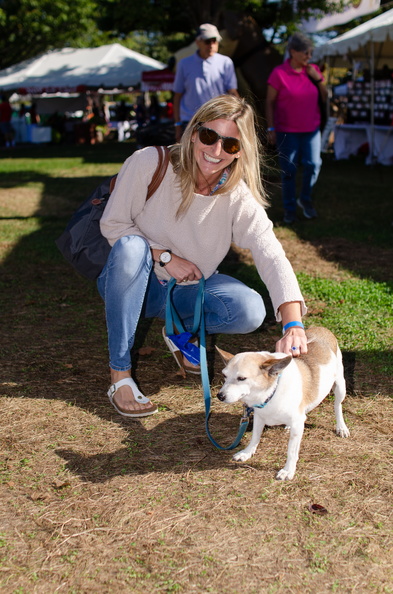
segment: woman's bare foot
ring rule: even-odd
[[[130,386],[124,385],[117,390],[113,397],[113,401],[117,408],[122,412],[130,414],[138,412],[142,413],[151,409],[152,407],[152,402],[142,403],[137,401]],[[130,371],[118,371],[111,369],[111,383],[114,384],[123,379],[131,377]]]

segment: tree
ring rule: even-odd
[[[111,30],[120,34],[127,34],[131,31],[138,30],[143,30],[151,32],[158,32],[166,36],[179,32],[193,35],[200,23],[214,21],[227,4],[227,0],[184,0],[180,2],[176,0],[133,0],[126,2],[122,0],[97,0],[100,7],[98,23],[99,27],[104,30]]]
[[[99,7],[99,12],[98,24],[100,29],[107,31],[111,30],[114,35],[127,35],[130,31],[141,30],[159,33],[167,37],[180,32],[192,38],[197,28],[201,23],[208,22],[219,25],[225,10],[231,10],[250,15],[258,22],[262,29],[285,25],[291,32],[301,20],[310,16],[314,10],[319,9],[322,13],[342,10],[346,0],[280,0],[276,2],[268,2],[268,0],[184,0],[180,2],[176,0],[134,0],[127,2],[123,0],[97,0]]]
[[[175,51],[193,40],[198,25],[205,22],[211,22],[224,29],[225,12],[229,10],[249,15],[257,22],[261,30],[269,28],[273,37],[280,26],[285,25],[289,34],[300,20],[307,17],[312,10],[319,9],[325,12],[342,6],[344,0],[331,1],[323,0],[284,0],[274,3],[263,0],[180,0],[0,0],[0,69],[37,55],[48,50],[65,46],[80,47],[90,47],[108,43],[119,42],[131,48],[166,62]]]
[[[26,59],[33,57],[49,49],[60,48],[66,45],[77,45],[82,35],[86,35],[89,31],[93,33],[95,26],[94,20],[96,5],[95,0],[32,0],[0,0],[0,68],[2,69]]]

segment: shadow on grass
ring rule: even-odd
[[[343,268],[362,277],[372,279],[378,282],[393,281],[393,267],[385,266],[391,255],[393,232],[393,168],[381,165],[367,166],[362,158],[354,157],[345,161],[336,161],[331,154],[323,156],[323,165],[314,193],[314,201],[319,217],[314,220],[306,220],[298,207],[298,222],[291,227],[298,237],[316,247],[321,257],[326,260],[337,263]],[[270,182],[271,206],[267,212],[275,225],[281,226],[283,214],[280,181],[277,175]]]
[[[55,453],[66,462],[66,469],[81,480],[96,483],[104,483],[117,476],[133,476],[165,473],[183,474],[189,471],[200,472],[237,467],[232,460],[232,455],[242,447],[240,446],[232,450],[218,450],[208,440],[204,432],[204,418],[202,414],[181,414],[174,418],[165,420],[149,430],[140,422],[132,421],[133,428],[123,447],[114,451],[89,455],[72,449],[56,449]],[[210,427],[213,435],[223,447],[228,447],[237,435],[239,417],[229,413],[215,413]],[[279,439],[283,439],[282,458],[286,453],[286,448],[289,437],[284,430],[284,425],[271,427],[265,426],[262,441],[267,434],[280,435]],[[274,476],[277,471],[280,460],[267,463],[258,459],[258,467],[266,465],[266,469]],[[331,428],[326,430],[335,436],[335,422],[333,404],[331,403]],[[308,423],[305,429],[314,430],[315,423]],[[242,443],[243,448],[250,439],[245,437]]]
[[[12,149],[6,149],[2,151],[3,158],[27,159],[38,160],[44,159],[81,158],[86,164],[91,163],[95,164],[106,163],[121,163],[131,154],[135,151],[136,146],[135,141],[125,142],[101,143],[93,145],[59,144],[32,144],[18,145]]]
[[[182,414],[157,424],[154,428],[148,429],[139,421],[131,421],[132,429],[128,439],[124,441],[124,447],[113,452],[90,455],[85,455],[70,449],[57,449],[56,454],[67,462],[68,470],[82,479],[94,482],[104,482],[118,475],[135,475],[155,473],[183,473],[190,468],[199,471],[228,467],[233,453],[229,451],[224,452],[217,449],[209,442],[204,431],[204,414]],[[224,447],[232,442],[237,433],[239,416],[226,413],[216,413],[214,419],[216,428],[212,433]]]

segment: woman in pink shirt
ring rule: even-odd
[[[322,163],[320,154],[321,146],[320,124],[321,120],[318,102],[319,92],[324,100],[327,96],[327,92],[322,74],[317,65],[309,63],[312,53],[312,43],[310,39],[297,32],[290,39],[288,44],[289,58],[273,70],[268,79],[268,89],[266,101],[266,113],[268,137],[269,143],[277,145],[281,170],[284,213],[284,223],[291,224],[296,221],[296,203],[301,207],[306,218],[311,219],[318,217],[311,199],[312,190],[317,180]],[[300,197],[296,201],[296,176],[299,163],[303,165],[303,177]]]

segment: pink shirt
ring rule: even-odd
[[[268,79],[268,84],[278,91],[274,109],[274,124],[277,132],[312,132],[319,128],[320,122],[320,112],[318,104],[318,89],[310,79],[307,74],[305,66],[301,72],[297,72],[289,65],[289,58],[284,63],[274,68]],[[313,64],[314,68],[322,75],[317,65]]]

